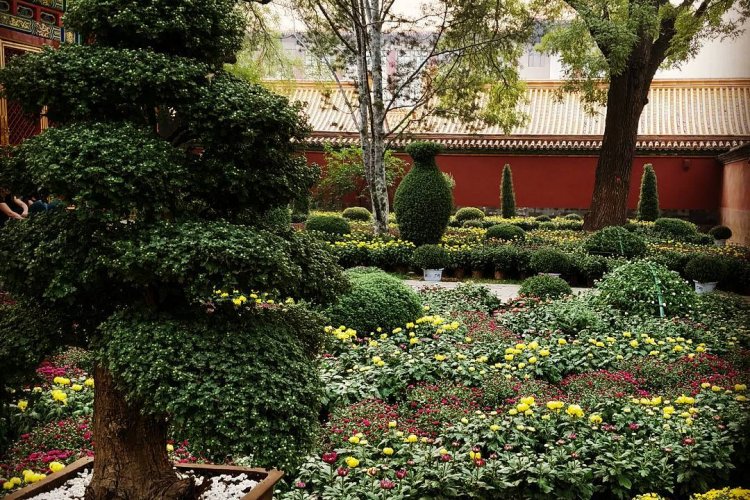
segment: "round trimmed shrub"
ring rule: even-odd
[[[317,231],[329,234],[338,235],[342,235],[351,233],[351,227],[348,221],[342,217],[325,215],[316,215],[308,218],[305,226],[308,231]]]
[[[420,246],[414,251],[412,259],[416,266],[422,269],[444,269],[449,263],[449,256],[447,252],[442,246],[438,245],[429,244]]]
[[[481,209],[473,207],[465,207],[458,210],[455,215],[455,220],[462,222],[470,220],[479,220],[484,219],[485,215]]]
[[[280,206],[272,209],[266,212],[263,217],[263,221],[272,228],[287,229],[291,226],[292,220],[291,211],[288,206]]]
[[[541,223],[542,222],[551,222],[551,218],[549,216],[545,215],[540,215],[535,218],[536,221]]]
[[[339,296],[339,301],[327,310],[327,314],[334,326],[344,325],[355,330],[363,335],[373,332],[379,327],[388,332],[418,318],[422,311],[421,303],[417,294],[400,280],[376,269],[370,268],[357,268],[345,271],[351,282],[351,289],[346,293]]]
[[[639,236],[620,226],[609,226],[598,231],[585,240],[584,247],[587,252],[591,254],[611,256],[620,256],[628,258],[639,257],[645,254],[647,250],[646,242]]]
[[[479,219],[472,219],[464,221],[461,225],[461,227],[470,228],[483,228],[485,225],[483,220]]]
[[[688,313],[694,304],[696,295],[686,280],[676,273],[659,264],[645,260],[623,264],[608,274],[596,285],[600,292],[598,300],[607,305],[626,312],[638,314],[661,316],[663,311],[664,316],[682,316]]]
[[[505,241],[514,240],[521,241],[525,239],[525,231],[516,225],[508,224],[497,224],[499,225],[494,225],[487,229],[485,235],[485,239],[496,239]]]
[[[401,237],[419,246],[425,244],[435,244],[439,242],[447,226],[453,206],[453,198],[451,189],[435,162],[435,157],[442,149],[439,144],[427,142],[413,142],[405,150],[414,159],[414,165],[399,185],[394,198],[394,210],[397,216]]]
[[[654,230],[663,236],[687,241],[695,238],[697,230],[695,224],[676,218],[659,218],[654,223]]]
[[[540,276],[534,276],[524,280],[519,291],[520,295],[532,296],[544,299],[555,299],[565,295],[571,294],[572,290],[569,284],[564,280],[560,278],[552,276],[538,275]]]
[[[729,227],[721,225],[713,227],[709,230],[708,234],[712,236],[716,240],[723,240],[730,239],[733,233]]]
[[[551,222],[542,222],[538,225],[538,229],[545,230],[553,230],[557,229],[555,223]]]
[[[342,217],[349,220],[356,221],[370,222],[372,217],[371,212],[367,209],[363,207],[352,207],[345,209],[342,213]]]
[[[723,258],[707,255],[696,255],[689,260],[685,267],[685,274],[688,278],[700,283],[717,282],[722,281],[727,275],[727,266]]]
[[[578,221],[582,221],[583,219],[584,218],[580,215],[576,213],[571,213],[564,216],[564,219],[569,220]]]
[[[530,261],[530,265],[532,269],[539,273],[559,273],[564,274],[571,268],[571,260],[567,254],[553,248],[542,248],[532,253]]]

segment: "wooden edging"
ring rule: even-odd
[[[235,466],[203,464],[188,464],[180,463],[175,464],[175,468],[182,471],[192,470],[199,473],[203,471],[209,475],[229,474],[236,475],[243,473],[253,480],[258,481],[257,485],[248,493],[241,498],[241,500],[272,500],[274,487],[284,475],[282,471],[275,469],[250,468]],[[79,472],[90,467],[94,458],[86,457],[72,463],[60,471],[49,475],[44,479],[23,488],[5,497],[5,500],[21,500],[28,499],[38,494],[46,492],[61,486]]]

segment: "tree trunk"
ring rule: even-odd
[[[637,137],[639,119],[647,100],[647,95],[651,80],[644,72],[630,68],[621,75],[611,79],[607,100],[607,110],[604,135],[596,170],[595,183],[590,210],[585,219],[584,229],[593,230],[612,225],[621,225],[627,223],[627,202],[630,185],[630,178]]]
[[[142,500],[146,499],[173,500],[194,499],[196,495],[193,481],[189,479],[179,480],[167,455],[166,446],[167,425],[165,420],[142,414],[140,409],[126,401],[123,393],[115,387],[112,375],[105,367],[97,366],[94,371],[96,386],[94,405],[94,428],[95,456],[92,480],[86,492],[85,500]]]

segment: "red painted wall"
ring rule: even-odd
[[[454,192],[456,206],[499,207],[500,182],[503,165],[507,163],[512,167],[517,206],[522,207],[537,208],[586,209],[590,204],[597,158],[593,156],[563,156],[476,154],[445,154],[437,156],[437,164],[442,170],[451,174],[457,183]],[[718,210],[722,194],[722,166],[715,158],[697,157],[685,157],[646,156],[634,158],[628,207],[635,209],[637,204],[643,165],[652,162],[657,176],[660,207],[666,210]],[[320,152],[307,152],[308,161],[324,165],[324,155]]]
[[[732,242],[750,246],[750,158],[743,158],[724,165],[723,176],[723,195],[721,199],[721,216],[722,224],[731,228],[733,232]]]

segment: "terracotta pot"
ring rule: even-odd
[[[195,464],[175,464],[176,469],[184,471],[191,470],[200,475],[211,476],[226,474],[237,475],[244,473],[251,479],[259,482],[240,500],[272,500],[274,488],[284,475],[282,471],[275,469],[266,469],[219,465]],[[49,475],[44,479],[14,492],[5,498],[5,500],[17,500],[28,499],[39,494],[56,489],[83,470],[91,468],[93,463],[93,458],[82,458],[66,467],[61,471]]]
[[[481,279],[483,276],[483,272],[480,270],[473,270],[472,273],[472,278],[477,279]]]
[[[455,278],[459,279],[463,279],[465,276],[465,269],[463,268],[456,268],[454,272],[454,274]]]
[[[400,274],[408,274],[410,270],[408,266],[396,266],[395,271]]]
[[[499,271],[497,269],[494,273],[494,278],[497,280],[501,280],[505,279],[505,277],[503,271]]]

